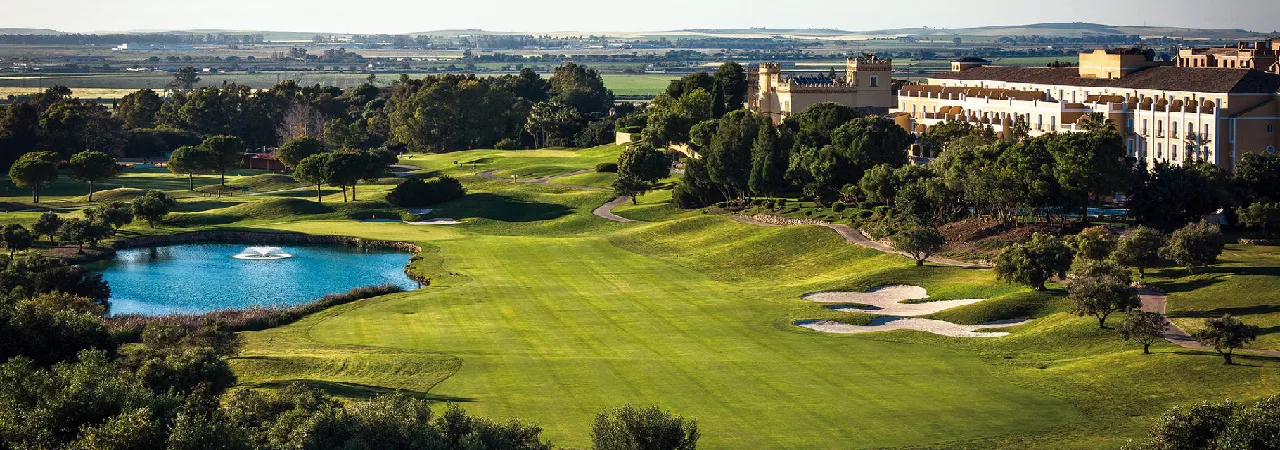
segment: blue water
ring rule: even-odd
[[[366,250],[342,246],[283,246],[283,251],[294,257],[277,260],[246,260],[234,259],[248,246],[225,244],[191,244],[120,250],[112,260],[87,266],[102,273],[111,288],[111,314],[163,315],[177,313],[198,313],[216,310],[257,306],[279,306],[306,303],[328,294],[339,293],[358,287],[391,283],[410,290],[418,285],[402,272],[410,257],[408,253],[380,250]]]

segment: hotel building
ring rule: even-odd
[[[1178,165],[1188,158],[1231,167],[1245,153],[1275,152],[1280,145],[1280,77],[1276,55],[1280,53],[1280,40],[1269,43],[1243,44],[1236,48],[1184,50],[1173,63],[1152,62],[1149,56],[1134,50],[1101,50],[1081,54],[1079,68],[999,67],[971,59],[954,62],[952,72],[932,75],[922,84],[901,87],[896,98],[895,121],[912,132],[922,133],[930,126],[946,121],[964,121],[989,126],[1001,133],[1020,120],[1028,126],[1032,135],[1079,131],[1082,117],[1099,112],[1112,121],[1125,139],[1130,154],[1149,166],[1161,161]]]
[[[780,123],[794,112],[800,112],[818,103],[833,102],[848,106],[867,113],[878,114],[887,113],[894,105],[892,75],[892,60],[869,56],[847,59],[844,77],[827,77],[784,74],[780,65],[773,63],[762,63],[757,70],[748,72],[748,106],[750,110],[769,117],[776,123]]]

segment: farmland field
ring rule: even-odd
[[[63,85],[73,89],[74,94],[82,98],[118,98],[136,90],[147,88],[162,90],[173,78],[168,73],[142,73],[136,74],[114,73],[101,74],[0,76],[0,98],[37,92],[54,85]],[[317,84],[349,88],[365,82],[369,74],[362,73],[305,72],[241,73],[223,73],[201,74],[200,86],[220,86],[223,82],[244,84],[256,89],[268,88],[282,80],[293,79],[304,85]],[[675,79],[677,75],[625,74],[603,74],[605,85],[618,95],[633,96],[652,96],[665,89],[670,80]],[[378,84],[390,84],[399,75],[388,73],[379,73]],[[410,74],[417,79],[423,74]],[[541,74],[545,78],[551,75]]]

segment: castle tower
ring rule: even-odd
[[[779,84],[781,76],[781,66],[776,63],[761,63],[757,72],[757,82],[751,89],[755,93],[748,93],[751,100],[756,106],[756,110],[761,114],[767,116],[780,113],[777,108],[776,90]]]
[[[863,89],[874,91],[881,89],[887,92],[891,91],[892,79],[892,59],[882,59],[870,54],[858,57],[847,59],[846,68],[846,84]]]

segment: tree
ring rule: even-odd
[[[1235,350],[1243,347],[1248,343],[1256,340],[1260,330],[1258,326],[1246,324],[1228,314],[1218,318],[1211,318],[1205,319],[1204,328],[1194,331],[1191,336],[1203,345],[1212,347],[1223,357],[1225,366],[1234,364],[1232,358]]]
[[[1163,338],[1163,334],[1169,327],[1168,321],[1160,314],[1155,312],[1135,311],[1129,312],[1119,331],[1124,340],[1135,342],[1143,346],[1143,354],[1150,354],[1149,347]]]
[[[316,138],[305,136],[288,141],[279,148],[278,153],[278,158],[281,163],[290,168],[296,169],[297,165],[304,159],[310,156],[324,152],[324,144]]]
[[[299,161],[294,169],[293,177],[301,183],[314,184],[316,187],[316,195],[317,202],[322,202],[321,186],[326,182],[327,167],[332,156],[332,154],[321,153],[308,156]]]
[[[724,104],[724,109],[726,113],[742,109],[745,105],[748,93],[748,83],[746,71],[740,64],[731,61],[722,64],[712,75],[723,94]]]
[[[1161,229],[1172,230],[1185,224],[1199,220],[1202,216],[1214,213],[1230,202],[1229,188],[1230,182],[1229,175],[1219,166],[1207,163],[1194,163],[1178,166],[1159,163],[1149,171],[1138,171],[1136,176],[1138,181],[1128,204],[1131,216],[1141,223]]]
[[[244,160],[244,145],[240,139],[233,136],[222,135],[210,137],[199,146],[209,154],[209,168],[220,173],[221,185],[225,187],[225,179],[226,171],[232,169],[240,167]]]
[[[1090,260],[1100,261],[1109,258],[1116,248],[1116,243],[1114,234],[1104,226],[1096,226],[1084,229],[1077,235],[1069,239],[1069,242],[1078,257]]]
[[[1161,255],[1187,268],[1189,273],[1194,273],[1196,268],[1209,266],[1216,263],[1224,248],[1225,242],[1219,227],[1206,221],[1201,221],[1189,224],[1171,234],[1166,245],[1161,251]]]
[[[83,253],[83,249],[84,243],[88,240],[91,233],[90,229],[90,224],[87,220],[72,218],[64,221],[58,232],[58,236],[61,241],[77,244],[78,248],[77,253]]]
[[[10,260],[14,257],[15,252],[24,251],[30,248],[33,243],[34,239],[30,231],[20,224],[7,224],[0,231],[0,240],[9,251]]]
[[[630,197],[633,204],[638,204],[637,197],[646,193],[652,188],[652,184],[630,176],[619,176],[612,184],[613,189],[615,194],[619,196]]]
[[[1234,177],[1237,182],[1250,189],[1256,198],[1280,202],[1280,153],[1245,153],[1240,158],[1234,172]]]
[[[1134,450],[1195,450],[1221,448],[1216,446],[1219,437],[1233,422],[1240,405],[1228,401],[1223,403],[1205,402],[1190,406],[1176,406],[1163,414],[1150,431],[1150,438],[1137,446]]]
[[[155,190],[151,190],[131,202],[134,216],[139,219],[146,221],[151,228],[155,228],[155,225],[176,206],[176,201],[171,197],[160,191]]]
[[[150,89],[143,89],[123,96],[113,114],[123,122],[125,128],[136,129],[146,129],[155,127],[157,120],[157,116],[163,104],[161,97],[154,91]]]
[[[389,192],[386,198],[387,202],[393,205],[401,207],[420,207],[429,206],[462,198],[467,193],[465,188],[457,179],[447,176],[443,176],[426,182],[416,178],[407,178]]]
[[[569,106],[582,115],[596,115],[601,116],[607,114],[614,103],[614,94],[604,86],[603,79],[597,71],[574,63],[567,63],[557,68],[549,80],[551,101]]]
[[[700,436],[695,419],[685,419],[652,406],[641,408],[628,405],[608,411],[603,411],[598,414],[593,425],[591,435],[594,450],[694,450]]]
[[[312,105],[295,99],[284,112],[275,130],[276,134],[281,141],[288,142],[303,138],[319,139],[323,136],[325,121],[324,116],[319,109]]]
[[[771,196],[783,190],[785,181],[784,177],[789,154],[778,143],[778,133],[770,120],[761,121],[760,128],[752,145],[751,152],[751,170],[748,186],[751,193],[758,196]]]
[[[189,179],[189,190],[194,190],[194,173],[212,169],[213,166],[211,153],[202,147],[192,146],[183,146],[172,152],[167,165],[169,170],[176,174],[187,174]]]
[[[917,267],[922,267],[927,259],[942,248],[946,242],[944,237],[935,229],[922,226],[913,226],[898,232],[890,238],[892,246],[896,250],[908,253],[916,262]]]
[[[1131,164],[1128,160],[1126,147],[1123,138],[1115,130],[1105,129],[1079,133],[1066,133],[1054,135],[1048,142],[1049,149],[1055,160],[1054,174],[1065,195],[1077,200],[1081,209],[1081,221],[1088,221],[1087,210],[1091,196],[1109,195],[1125,187]]]
[[[12,182],[18,187],[32,188],[33,203],[39,203],[40,197],[40,190],[56,181],[58,177],[57,170],[58,155],[53,152],[40,151],[23,154],[10,168],[8,174]]]
[[[117,201],[108,204],[100,210],[100,220],[110,225],[118,231],[122,226],[132,223],[133,217],[131,206],[123,202]]]
[[[1073,256],[1070,248],[1059,239],[1047,234],[1035,233],[1029,242],[1007,246],[995,259],[995,268],[998,278],[1003,281],[1023,284],[1039,291],[1046,290],[1044,283],[1053,276],[1064,277],[1071,264]]]
[[[173,74],[173,80],[169,86],[171,89],[180,90],[186,92],[192,91],[195,86],[200,80],[198,73],[194,67],[183,67]]]
[[[335,152],[327,160],[325,166],[325,184],[342,188],[344,197],[344,203],[348,201],[346,187],[353,186],[351,200],[355,202],[354,187],[366,169],[366,162],[360,153],[346,152]]]
[[[670,176],[670,159],[663,153],[645,143],[640,143],[630,146],[620,154],[618,162],[618,171],[619,177],[628,177],[643,182],[652,184]]]
[[[1241,223],[1248,227],[1259,229],[1262,236],[1264,237],[1268,236],[1268,227],[1273,227],[1280,224],[1280,203],[1256,202],[1246,207],[1242,207],[1237,210],[1237,214]]]
[[[32,231],[38,236],[48,236],[51,246],[54,242],[58,231],[61,227],[63,219],[55,213],[51,212],[46,212],[41,214],[33,225]]]
[[[1133,267],[1138,270],[1140,280],[1145,280],[1145,268],[1154,267],[1161,262],[1160,251],[1165,245],[1165,236],[1157,230],[1143,226],[1140,226],[1119,238],[1113,255],[1116,262],[1124,266]]]
[[[89,188],[88,201],[93,202],[94,183],[103,181],[113,178],[121,171],[122,167],[116,162],[115,158],[105,153],[90,150],[78,153],[71,157],[67,165],[72,179],[81,182],[87,183]]]
[[[1141,303],[1137,291],[1133,286],[1129,272],[1111,261],[1083,260],[1072,272],[1067,284],[1068,295],[1073,302],[1073,312],[1080,316],[1091,315],[1098,319],[1100,329],[1106,328],[1105,322],[1110,314],[1140,307]]]

